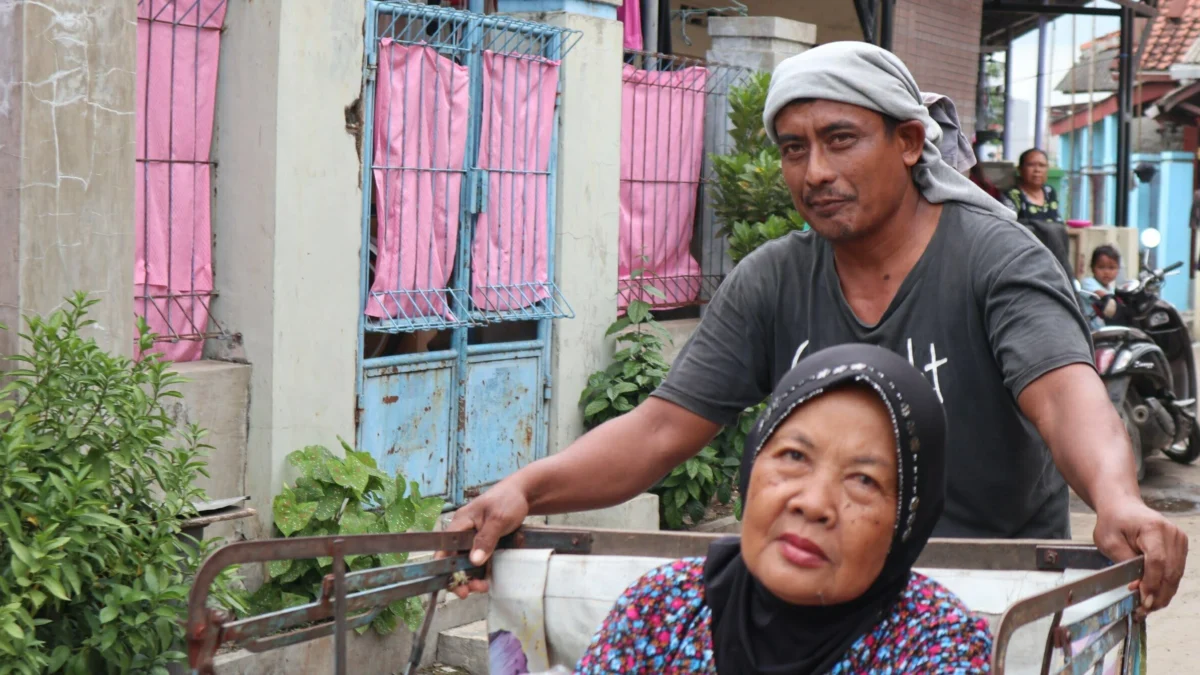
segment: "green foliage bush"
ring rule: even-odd
[[[107,353],[83,333],[93,322],[86,319],[87,310],[97,302],[79,293],[47,318],[29,317],[23,353],[8,358],[13,364],[0,398],[0,673],[166,673],[168,664],[185,659],[180,649],[191,574],[212,545],[182,538],[180,522],[197,514],[191,504],[205,498],[193,481],[204,474],[202,432],[196,425],[178,431],[163,405],[180,394],[170,388],[183,381],[152,353],[137,361]],[[229,590],[231,570],[219,579],[217,596],[237,610],[237,596]],[[139,347],[148,350],[154,343],[143,322]]]
[[[714,172],[712,205],[714,212],[722,227],[719,233],[729,238],[731,259],[736,263],[765,242],[806,228],[803,218],[794,208],[791,196],[783,178],[778,147],[767,137],[762,121],[770,78],[770,73],[755,73],[744,85],[731,89],[729,97],[732,153],[712,157]]]
[[[272,502],[276,534],[283,537],[376,534],[432,530],[445,504],[439,497],[422,497],[417,482],[407,483],[404,476],[391,477],[381,471],[369,453],[356,451],[343,441],[344,457],[339,458],[322,446],[312,446],[292,452],[287,459],[301,474],[293,487],[285,486]],[[332,571],[332,557],[318,559],[275,561],[268,564],[269,580],[250,597],[249,610],[256,615],[312,602],[319,597],[322,578]],[[393,632],[402,619],[412,632],[418,630],[423,619],[422,598],[414,597],[393,603],[358,632],[372,628],[382,636]],[[379,555],[346,556],[347,570],[354,571],[403,564],[408,556],[405,552]]]

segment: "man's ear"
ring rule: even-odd
[[[919,161],[923,151],[925,139],[925,131],[924,126],[919,120],[910,120],[899,123],[895,130],[895,135],[900,147],[905,165],[911,168]]]

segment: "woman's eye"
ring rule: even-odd
[[[851,478],[857,483],[864,487],[875,488],[879,488],[879,483],[871,477],[864,474],[856,474]]]
[[[804,460],[805,456],[802,452],[795,450],[786,450],[783,455],[786,459],[799,462]]]

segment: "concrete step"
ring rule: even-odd
[[[486,621],[476,621],[476,622],[443,631],[439,634],[437,642],[437,662],[461,669],[472,675],[488,675],[488,638]]]

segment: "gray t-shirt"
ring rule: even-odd
[[[943,537],[1020,538],[1065,538],[1069,536],[1069,493],[1042,438],[1015,402],[1024,388],[1043,374],[1073,363],[1093,363],[1090,333],[1062,269],[1050,252],[1024,228],[966,204],[946,203],[934,237],[876,326],[862,325],[845,300],[837,276],[831,246],[813,232],[794,233],[765,245],[742,261],[720,286],[697,330],[677,358],[665,383],[654,394],[716,423],[729,424],[740,411],[763,400],[797,359],[835,345],[857,341],[879,345],[901,354],[927,375],[943,402],[948,420],[946,511],[934,534]]]

